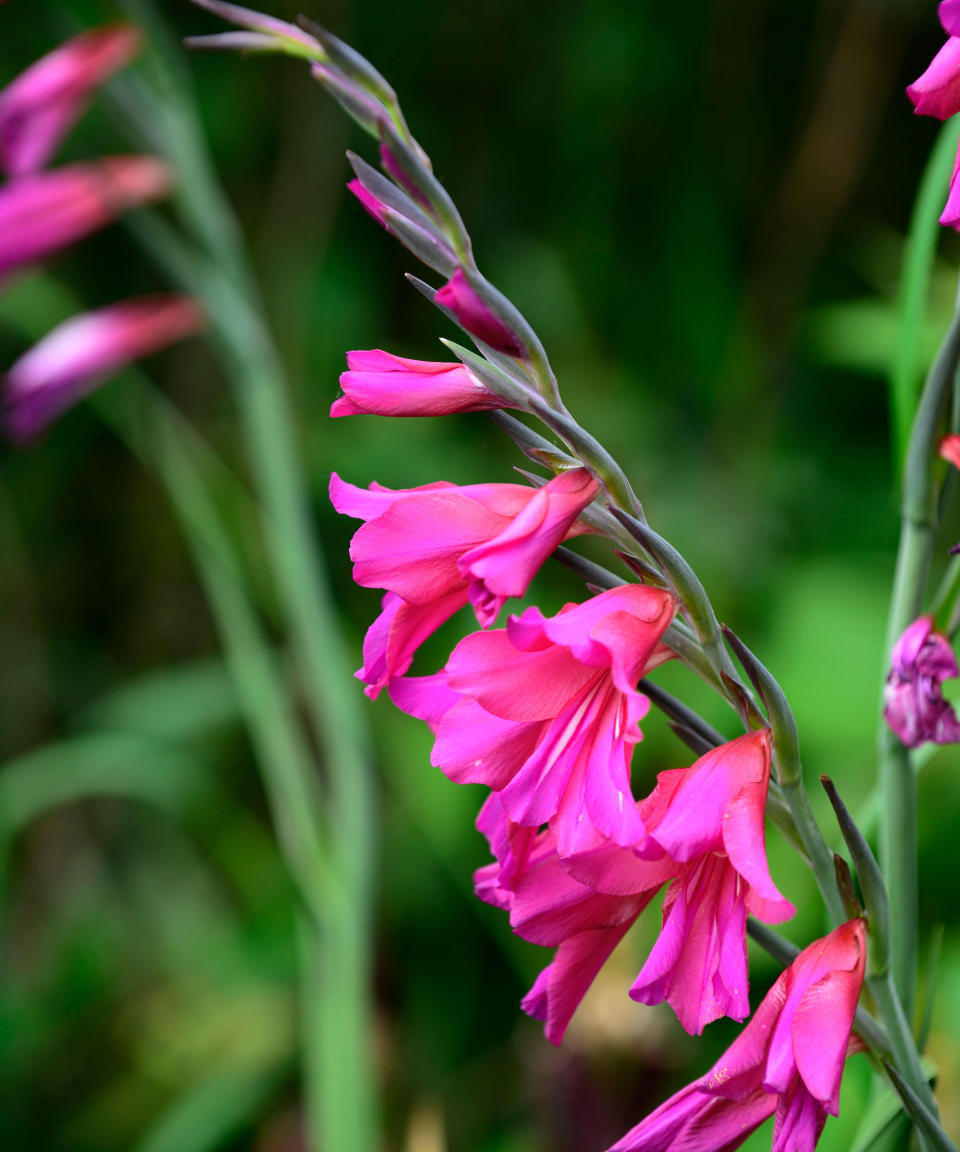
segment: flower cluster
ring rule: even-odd
[[[83,112],[95,89],[135,55],[139,39],[133,27],[120,24],[84,32],[33,64],[0,93],[0,164],[9,179],[0,189],[0,282],[21,268],[41,261],[102,227],[124,211],[165,195],[171,178],[165,164],[150,156],[120,156],[44,170],[62,139]],[[27,440],[100,382],[132,361],[195,332],[201,323],[201,312],[192,300],[181,296],[148,296],[121,302],[65,321],[17,361],[6,375],[3,399],[3,422],[11,439]]]
[[[481,355],[453,346],[460,363],[422,362],[379,351],[352,351],[331,415],[434,416],[514,407],[541,420],[570,450],[569,456],[503,412],[496,415],[530,457],[553,472],[527,485],[491,483],[462,487],[442,481],[414,489],[360,488],[333,475],[329,492],[337,511],[363,521],[350,546],[356,583],[383,591],[382,611],[366,633],[360,677],[371,697],[386,691],[397,707],[425,721],[434,735],[432,762],[454,782],[483,785],[486,793],[476,822],[494,858],[474,875],[478,897],[505,912],[515,933],[554,952],[521,1004],[556,1045],[609,955],[659,892],[663,892],[661,931],[627,994],[642,1004],[668,1003],[692,1035],[723,1016],[742,1022],[750,1012],[746,936],[747,916],[775,925],[795,912],[769,876],[764,827],[778,714],[774,699],[768,728],[731,664],[710,669],[740,712],[747,732],[731,740],[693,732],[694,762],[658,772],[653,790],[636,798],[631,766],[651,700],[644,680],[673,655],[722,647],[722,633],[695,574],[670,545],[650,530],[621,470],[565,410],[544,350],[522,315],[479,273],[462,219],[408,128],[390,85],[365,59],[307,20],[298,28],[218,0],[196,1],[244,30],[194,40],[201,45],[287,52],[309,60],[312,74],[379,144],[381,172],[354,156],[351,189],[365,210],[443,280],[439,289],[415,280],[422,293],[470,337]],[[774,1113],[774,1152],[812,1152],[828,1113],[837,1113],[840,1082],[865,970],[866,924],[855,917],[803,951],[777,981],[746,1028],[712,1072],[663,1105],[615,1146],[622,1152],[728,1152]],[[564,540],[626,526],[641,555],[626,558],[643,583],[610,582],[550,617],[530,606],[497,623],[506,601],[526,595],[540,567]],[[480,628],[458,643],[439,672],[410,675],[417,648],[443,624],[469,605]]]
[[[772,733],[764,727],[710,750],[689,766],[661,771],[652,792],[637,802],[630,785],[631,756],[650,703],[637,684],[672,654],[663,639],[679,605],[671,592],[639,583],[614,587],[547,618],[533,606],[493,628],[504,600],[524,594],[539,567],[560,541],[585,529],[578,518],[604,490],[585,468],[560,473],[537,489],[500,483],[462,487],[442,482],[411,490],[361,489],[332,477],[330,495],[338,511],[365,521],[350,546],[357,583],[386,590],[382,614],[368,631],[360,676],[371,696],[386,688],[396,705],[427,722],[435,736],[432,760],[453,782],[484,784],[489,791],[476,821],[495,859],[474,876],[478,897],[508,913],[513,931],[555,953],[522,1002],[523,1011],[544,1022],[547,1039],[558,1045],[581,999],[615,947],[664,885],[661,933],[628,993],[641,1004],[670,1003],[686,1031],[697,1034],[720,1016],[743,1021],[749,1014],[746,917],[778,924],[795,912],[770,878],[765,852],[764,817],[771,765]],[[617,1144],[618,1152],[732,1149],[775,1112],[774,1150],[812,1151],[828,1113],[836,1114],[840,1079],[864,972],[865,928],[857,919],[807,948],[775,985],[742,1035],[712,1072],[667,1102]],[[457,411],[494,402],[464,368],[395,358],[383,352],[353,352],[334,411],[399,413]],[[439,673],[408,676],[416,646],[437,626],[470,602],[482,629],[460,641]]]

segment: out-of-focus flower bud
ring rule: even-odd
[[[42,339],[12,367],[6,377],[3,401],[4,424],[11,438],[20,442],[33,436],[74,403],[130,363],[194,333],[203,323],[203,313],[191,298],[179,296],[156,296],[132,299],[67,320]]]
[[[13,177],[37,171],[47,163],[68,131],[83,113],[94,90],[111,75],[129,62],[139,48],[139,35],[132,26],[117,23],[80,34],[34,63],[9,84],[0,94],[0,165]]]

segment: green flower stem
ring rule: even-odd
[[[207,307],[233,389],[252,470],[266,548],[302,684],[305,707],[319,747],[329,786],[327,797],[304,806],[303,819],[312,823],[329,847],[330,868],[337,882],[322,906],[311,909],[316,968],[326,975],[315,992],[322,1005],[304,1031],[307,1077],[320,1091],[308,1093],[310,1147],[316,1152],[371,1152],[377,1145],[377,1111],[371,1049],[370,948],[375,837],[372,786],[362,720],[328,591],[322,557],[311,520],[309,497],[283,371],[269,337],[231,209],[215,179],[181,61],[150,5],[142,0],[126,0],[150,35],[154,84],[148,107],[163,149],[179,175],[178,200],[184,221],[211,259],[204,261],[163,241],[153,251]]]
[[[922,613],[930,563],[938,532],[934,470],[938,437],[953,387],[960,355],[960,309],[955,314],[925,384],[911,434],[904,472],[901,530],[885,649],[887,656],[906,627]],[[894,981],[906,1015],[912,1014],[917,972],[918,903],[916,781],[908,750],[880,718],[879,743],[880,784],[883,792],[880,845],[881,862],[890,902]]]
[[[906,1017],[892,977],[892,970],[871,975],[868,970],[867,981],[878,1011],[888,1033],[893,1061],[897,1070],[934,1117],[939,1118],[939,1109],[925,1072]]]

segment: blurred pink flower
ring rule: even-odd
[[[3,402],[4,423],[11,438],[18,441],[28,439],[105,379],[140,358],[195,332],[202,323],[202,312],[190,297],[156,297],[133,299],[69,319],[57,327],[16,362],[6,375]]]
[[[392,679],[404,674],[418,645],[458,609],[470,601],[482,627],[492,624],[506,598],[523,595],[540,566],[562,540],[586,530],[575,520],[599,492],[599,484],[582,468],[562,473],[540,488],[508,484],[482,484],[462,487],[442,482],[416,489],[394,491],[374,484],[368,491],[331,477],[330,496],[337,511],[367,521],[354,535],[351,545],[355,581],[362,586],[387,589],[382,615],[369,630],[364,649],[364,666],[359,675],[368,684],[371,697]]]
[[[494,349],[512,356],[520,356],[523,350],[516,335],[490,308],[478,295],[471,285],[462,269],[458,268],[448,282],[436,292],[435,301],[452,312],[464,329]]]
[[[960,724],[952,706],[942,696],[941,681],[960,675],[956,658],[946,636],[934,630],[932,616],[926,615],[918,618],[907,628],[895,644],[891,657],[891,667],[884,690],[884,718],[891,729],[907,747],[916,747],[928,741],[939,744],[960,742]]]
[[[40,260],[59,249],[104,226],[120,213],[140,203],[158,198],[168,191],[170,184],[169,170],[159,159],[143,156],[110,157],[93,163],[72,165],[37,174],[26,175],[0,188],[0,279],[14,268]]]
[[[623,585],[546,618],[535,607],[509,619],[506,629],[470,635],[453,651],[442,678],[428,678],[412,688],[400,705],[417,716],[431,716],[436,735],[432,761],[457,783],[483,783],[498,793],[507,817],[518,825],[535,828],[549,821],[562,858],[596,847],[606,837],[625,846],[640,841],[645,830],[630,791],[629,764],[633,744],[642,738],[638,725],[650,703],[635,687],[640,677],[672,654],[660,642],[677,606],[670,593],[643,585]]]
[[[348,371],[341,375],[340,384],[345,394],[334,402],[329,413],[333,417],[361,414],[375,414],[387,416],[429,416],[512,407],[509,403],[492,393],[462,365],[448,362],[430,362],[400,357],[379,350],[347,352]]]
[[[864,975],[866,944],[864,921],[858,919],[847,922],[803,950],[777,980],[748,1025],[706,1076],[679,1092],[627,1134],[609,1152],[732,1152],[775,1110],[772,1152],[812,1152],[828,1115],[838,1115],[840,1082]]]
[[[11,82],[0,94],[0,164],[11,176],[21,176],[42,168],[54,153],[61,140],[85,110],[92,92],[111,75],[129,62],[139,48],[139,34],[131,25],[117,24],[94,29],[80,34],[37,61]]]

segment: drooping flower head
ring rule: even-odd
[[[12,439],[20,441],[30,438],[99,383],[132,362],[195,332],[202,323],[202,311],[191,298],[176,296],[132,299],[69,319],[52,331],[16,362],[6,375],[3,398],[3,420]]]
[[[433,763],[458,783],[483,783],[498,793],[507,817],[519,826],[536,828],[549,821],[562,858],[594,847],[606,837],[623,846],[640,841],[645,831],[630,790],[629,763],[633,745],[642,737],[637,723],[648,712],[649,700],[635,688],[639,677],[671,654],[659,643],[677,608],[674,598],[665,591],[641,585],[623,585],[546,619],[536,607],[510,618],[506,629],[471,635],[456,646],[440,680],[422,681],[419,700],[410,693],[400,705],[416,715],[437,715],[437,692],[447,710],[435,724]]]
[[[443,482],[415,489],[394,491],[374,484],[368,491],[331,477],[330,496],[337,511],[366,521],[351,542],[355,581],[362,586],[386,589],[382,615],[368,633],[360,676],[369,686],[368,695],[375,696],[384,685],[405,673],[419,644],[464,604],[471,603],[481,626],[492,624],[506,598],[523,595],[540,566],[562,540],[586,529],[576,519],[599,492],[599,484],[583,468],[560,474],[540,488],[509,484],[483,484],[461,487]]]
[[[139,45],[139,35],[133,26],[117,24],[85,31],[38,60],[12,81],[0,94],[0,165],[9,175],[17,177],[37,171],[49,161],[64,136],[83,113],[94,90],[111,75],[131,60]]]
[[[575,1011],[603,964],[674,868],[671,862],[638,862],[630,852],[608,842],[602,850],[611,868],[620,871],[623,894],[604,895],[572,878],[561,864],[554,833],[518,826],[508,819],[497,793],[490,794],[476,823],[487,838],[496,861],[476,871],[474,879],[477,895],[486,902],[509,912],[512,929],[528,942],[556,949],[552,961],[544,968],[520,1005],[529,1016],[544,1022],[547,1040],[559,1045]]]
[[[942,681],[960,676],[956,658],[946,636],[934,630],[933,617],[926,615],[918,618],[907,628],[895,644],[891,657],[891,667],[884,690],[884,717],[888,725],[907,747],[916,747],[928,741],[939,744],[960,742],[960,724],[953,708],[942,696]]]
[[[428,362],[396,356],[379,350],[347,352],[348,371],[341,375],[340,382],[344,395],[334,402],[329,413],[333,417],[362,414],[405,417],[434,416],[511,407],[509,403],[492,393],[463,365],[446,362]]]
[[[828,1115],[838,1115],[840,1082],[865,970],[866,933],[863,920],[855,919],[844,924],[803,950],[775,983],[742,1033],[706,1076],[675,1095],[621,1139],[609,1152],[732,1152],[774,1111],[775,1115],[772,1152],[812,1152]]]
[[[700,757],[691,767],[660,772],[656,789],[640,806],[647,835],[633,850],[639,861],[674,860],[673,878],[663,903],[663,929],[629,995],[640,1003],[653,1004],[667,1000],[688,1032],[699,1034],[708,1023],[724,1015],[741,1021],[749,1014],[746,918],[748,912],[768,923],[779,923],[793,916],[795,907],[778,892],[769,874],[765,848],[764,818],[770,770],[770,732],[764,729],[738,738]],[[566,863],[569,870],[578,879],[603,892],[619,891],[622,879],[601,853],[589,852]]]

